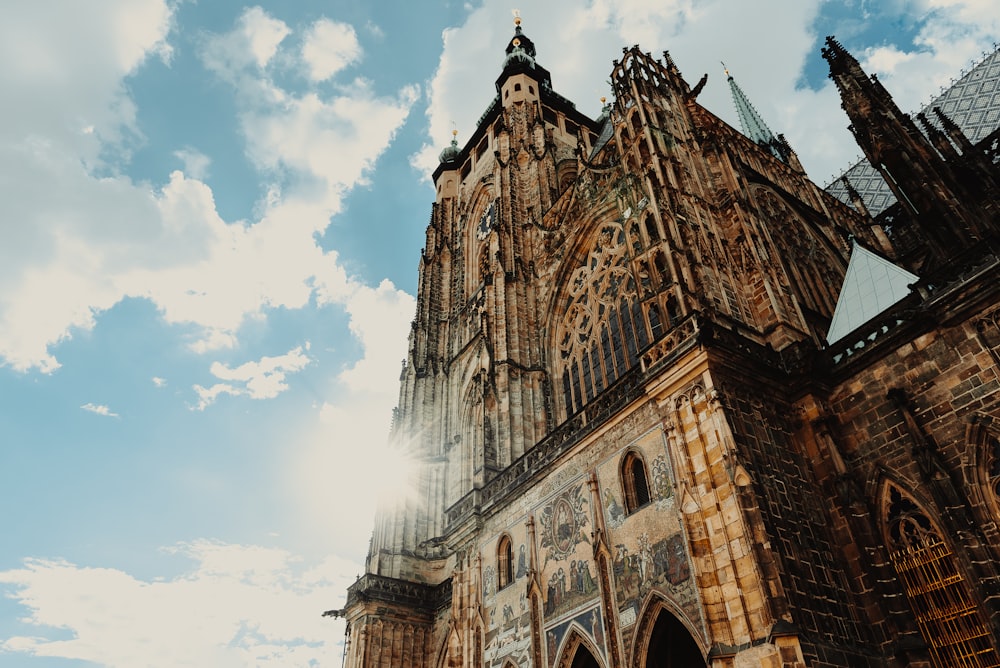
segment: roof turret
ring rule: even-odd
[[[521,19],[519,14],[515,13],[515,33],[504,51],[508,57],[516,50],[520,50],[533,59],[537,55],[534,44],[523,32],[521,26]]]
[[[453,137],[449,146],[442,150],[439,156],[439,162],[442,164],[454,162],[458,159],[461,151],[458,145],[457,138],[458,131],[453,129],[452,133]]]
[[[536,59],[537,52],[533,41],[525,35],[521,26],[521,18],[515,10],[515,29],[514,34],[506,46],[502,72],[496,86],[499,92],[502,82],[512,75],[522,73],[527,74],[538,81],[550,84],[551,78],[549,72],[544,68],[537,64]]]

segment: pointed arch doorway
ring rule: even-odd
[[[651,631],[644,660],[638,665],[642,668],[700,668],[708,666],[697,643],[685,626],[673,615],[661,608]]]
[[[578,647],[570,668],[600,668],[600,665],[592,654],[581,643]]]
[[[564,643],[560,656],[555,665],[559,668],[602,668],[604,664],[597,659],[598,651],[591,641],[578,630],[571,628]]]

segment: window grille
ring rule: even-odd
[[[890,485],[886,513],[887,545],[891,562],[905,591],[919,628],[928,646],[935,665],[941,668],[1000,668],[1000,661],[989,631],[955,556],[927,515],[912,500]]]

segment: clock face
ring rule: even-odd
[[[493,228],[495,214],[494,203],[491,203],[481,218],[477,231],[477,238],[480,240],[484,240]]]

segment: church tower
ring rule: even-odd
[[[343,614],[348,624],[348,668],[708,666],[949,666],[952,656],[979,657],[970,666],[997,666],[997,557],[1000,545],[989,488],[1000,447],[988,415],[997,405],[998,316],[1000,283],[982,252],[977,258],[982,290],[964,283],[955,301],[915,292],[826,344],[834,311],[853,307],[840,289],[852,263],[851,284],[879,289],[876,268],[902,255],[890,230],[811,183],[787,142],[773,135],[730,76],[734,101],[753,126],[744,136],[697,103],[707,77],[690,87],[667,52],[659,59],[632,46],[612,66],[613,98],[593,120],[556,91],[519,19],[501,61],[495,97],[463,147],[454,139],[432,175],[436,193],[419,265],[418,299],[392,432],[394,444],[419,464],[414,494],[379,509],[364,575],[350,588]],[[917,598],[898,546],[905,544],[922,558],[946,545],[951,595],[964,602],[961,645],[940,642],[942,605]],[[934,199],[942,227],[933,256],[943,262],[947,238],[962,239],[962,250],[990,240],[989,216],[966,201],[967,217]],[[955,434],[963,420],[977,419],[978,495],[974,503],[957,460],[938,440]],[[951,403],[950,414],[927,402],[939,392],[924,374],[931,370],[984,390]],[[911,137],[887,149],[885,132],[871,133],[875,155],[908,155],[921,143]],[[839,52],[830,69],[843,89],[854,80],[848,54]],[[927,348],[936,340],[965,343],[953,357]],[[928,173],[949,201],[948,180]],[[972,529],[990,516],[993,529]]]

